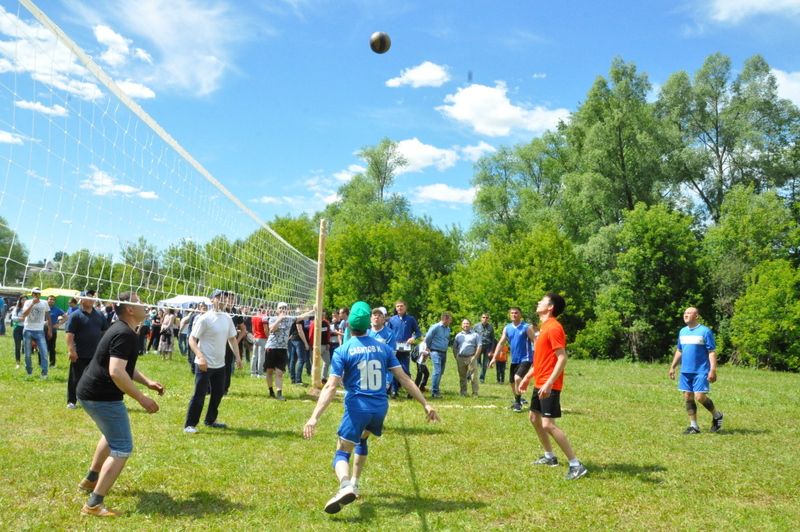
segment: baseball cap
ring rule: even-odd
[[[38,287],[34,287],[31,291],[32,294],[41,294],[41,289]]]
[[[93,297],[96,295],[96,291],[93,289],[89,289],[84,291],[80,292],[80,297]]]
[[[215,299],[213,298],[219,297],[226,294],[227,293],[223,290],[219,289],[215,289],[212,293],[210,297],[210,299]]]
[[[277,306],[278,309],[284,308],[288,309],[288,303],[284,302],[279,302]]]
[[[358,330],[368,330],[371,324],[371,308],[366,302],[358,301],[351,306],[348,321],[351,328]]]
[[[378,311],[379,309],[385,317],[387,314],[387,309],[385,307],[381,306],[382,307],[378,307]]]

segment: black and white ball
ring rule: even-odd
[[[390,49],[391,45],[391,40],[388,34],[384,32],[376,32],[371,35],[370,40],[370,46],[373,52],[380,54],[386,53]]]

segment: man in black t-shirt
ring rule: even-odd
[[[94,290],[88,290],[82,294],[79,308],[70,314],[66,326],[66,338],[70,363],[67,396],[67,408],[76,409],[77,399],[76,391],[78,382],[91,361],[104,331],[108,329],[108,323],[105,317],[93,307]]]
[[[119,319],[112,324],[101,339],[89,365],[78,383],[77,396],[84,409],[96,423],[102,434],[95,451],[89,471],[79,484],[80,488],[91,493],[87,502],[81,509],[81,513],[101,517],[116,517],[118,513],[105,507],[104,498],[118,477],[133,449],[133,443],[128,413],[123,400],[125,393],[137,400],[148,413],[156,413],[159,409],[158,404],[139,390],[133,382],[138,382],[162,395],[165,387],[136,370],[138,355],[138,338],[135,330],[145,316],[146,308],[140,301],[136,293],[127,292],[119,295],[116,314]]]
[[[239,344],[246,335],[247,331],[244,324],[244,317],[235,306],[236,296],[233,292],[222,292],[226,306],[225,312],[231,316],[235,328],[237,332],[236,343]],[[226,367],[224,395],[227,395],[231,381],[231,377],[235,369],[234,363],[235,357],[230,345],[226,343],[225,369]]]

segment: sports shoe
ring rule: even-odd
[[[79,483],[78,486],[79,489],[88,493],[91,493],[94,489],[96,487],[97,481],[91,481],[84,477]]]
[[[685,435],[699,434],[701,432],[699,428],[694,427],[690,425],[690,426],[686,428],[683,432],[684,436]]]
[[[67,403],[67,409],[73,410],[77,408],[77,406],[73,403],[69,402],[71,403]]]
[[[525,398],[521,398],[520,401],[521,404],[524,405],[528,404],[528,402]]]
[[[360,498],[360,490],[358,485],[353,484],[352,486],[353,492],[355,495],[356,499]]]
[[[586,475],[588,470],[580,463],[576,466],[570,466],[568,472],[566,476],[566,480],[576,480]]]
[[[81,513],[84,515],[88,515],[102,517],[117,517],[120,515],[118,512],[108,509],[103,503],[93,506],[89,506],[85,503],[81,509]]]
[[[432,393],[431,398],[434,399],[442,399],[443,396],[439,393]]]
[[[533,465],[542,465],[546,466],[555,467],[559,465],[558,460],[556,456],[548,457],[543,455],[540,458],[533,462]]]
[[[522,406],[520,403],[516,403],[516,402],[511,405],[510,409],[516,413],[520,413],[522,410]]]
[[[184,432],[186,433],[193,434],[198,432],[197,428],[193,426],[187,426],[184,428]]]
[[[339,489],[335,495],[326,503],[324,510],[326,513],[333,514],[337,513],[341,510],[342,506],[349,504],[355,500],[357,496],[351,484],[347,484],[347,485]]]
[[[221,429],[226,429],[227,425],[223,423],[214,421],[216,422],[210,423],[205,423],[205,426],[212,428]]]
[[[723,420],[723,416],[722,412],[719,412],[719,417],[717,418],[713,418],[710,430],[712,433],[716,433],[722,429]]]
[[[286,401],[286,399],[283,395],[282,393],[278,393],[275,398],[279,401]]]

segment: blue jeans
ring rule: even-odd
[[[37,331],[24,329],[23,332],[23,338],[25,354],[25,360],[26,370],[28,375],[32,375],[32,363],[31,358],[32,346],[31,341],[35,340],[37,344],[39,355],[39,362],[42,376],[47,376],[49,364],[46,335],[43,331]]]
[[[217,421],[218,413],[218,409],[225,391],[226,368],[224,366],[219,368],[209,368],[203,373],[195,364],[195,384],[193,396],[190,400],[185,421],[184,427],[192,426],[196,427],[200,420],[205,401],[205,397],[209,389],[211,390],[208,408],[205,417],[205,424],[209,425]]]
[[[94,421],[105,438],[111,450],[110,455],[117,458],[126,458],[131,455],[133,448],[133,440],[128,413],[123,401],[100,401],[78,400],[84,409]]]
[[[430,356],[433,363],[432,386],[432,394],[440,394],[440,382],[446,363],[446,352],[430,350]]]
[[[299,383],[302,382],[303,365],[308,365],[308,373],[310,373],[309,354],[301,339],[293,339],[289,341],[289,353],[290,365],[289,369],[293,382]],[[295,366],[291,366],[292,357],[291,352],[294,351]]]
[[[403,370],[409,377],[411,376],[410,371],[410,352],[397,352],[396,354],[397,358],[400,363]],[[399,382],[393,378],[391,384],[391,392],[397,394],[401,387],[402,387]]]
[[[182,355],[187,355],[189,350],[188,339],[188,333],[180,333],[178,337],[178,344],[179,350]]]

